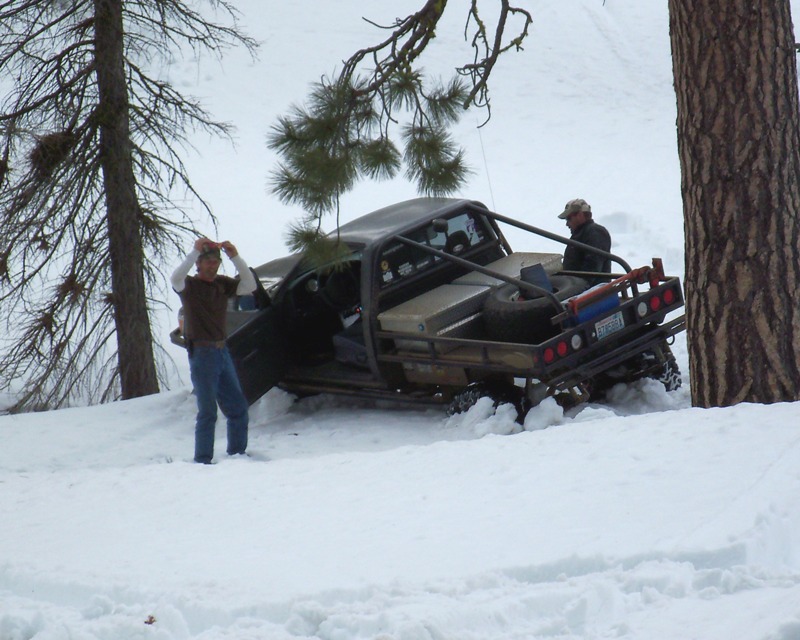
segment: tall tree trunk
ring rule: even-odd
[[[139,219],[139,205],[136,194],[130,140],[127,85],[124,72],[122,0],[94,0],[95,16],[95,57],[99,93],[98,110],[100,121],[100,145],[106,203],[112,282],[114,317],[117,335],[122,398],[131,398],[155,393],[159,390],[153,353],[153,347],[147,306],[144,276],[142,240]]]
[[[686,303],[692,401],[696,407],[729,406],[743,401],[767,403],[800,399],[800,228],[800,127],[796,58],[789,0],[754,2],[750,0],[669,0],[671,41],[678,117],[677,121],[686,242]]]

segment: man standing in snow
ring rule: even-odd
[[[227,453],[231,455],[244,454],[247,446],[248,430],[248,404],[241,388],[231,357],[225,344],[226,332],[226,315],[229,297],[251,294],[256,288],[255,278],[233,244],[228,241],[217,243],[206,238],[201,238],[196,241],[192,250],[171,276],[171,284],[182,300],[184,317],[184,333],[189,357],[190,371],[198,408],[195,432],[195,462],[210,464],[213,458],[215,426],[217,418],[217,402],[227,420]],[[235,266],[240,279],[217,275],[221,260],[220,247]],[[188,276],[192,264],[196,265],[197,275]]]
[[[583,199],[578,198],[568,201],[564,210],[558,217],[565,220],[571,232],[571,239],[596,248],[610,253],[611,243],[610,235],[606,228],[596,223],[592,218],[591,206]],[[592,272],[611,273],[611,260],[605,257],[568,244],[565,250],[563,260],[563,270],[568,271]]]

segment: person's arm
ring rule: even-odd
[[[204,244],[214,244],[207,238],[203,237],[196,240],[192,249],[181,264],[175,269],[170,278],[170,282],[174,290],[179,294],[185,287],[185,279],[188,275],[191,268],[196,262]]]
[[[235,246],[230,241],[223,241],[220,245],[236,268],[240,279],[236,292],[237,295],[248,295],[255,291],[257,284],[252,272],[245,261],[239,254]]]
[[[185,279],[188,275],[191,268],[196,262],[200,252],[196,249],[193,249],[175,270],[170,277],[170,281],[173,289],[179,294],[185,287]]]
[[[237,256],[231,259],[236,268],[240,278],[236,293],[239,295],[248,295],[255,291],[257,284],[252,272],[249,268],[244,259],[237,255]]]
[[[592,225],[586,238],[582,241],[586,244],[606,252],[610,251],[611,245],[610,236],[595,225]],[[603,272],[603,268],[606,261],[605,257],[590,251],[583,251],[583,262],[581,270],[589,272]]]

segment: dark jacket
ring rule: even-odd
[[[604,257],[577,247],[568,245],[564,251],[563,266],[564,271],[577,271],[611,273],[611,260]],[[606,228],[590,219],[571,235],[571,239],[610,253],[611,243],[610,235]]]

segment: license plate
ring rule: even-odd
[[[622,312],[618,311],[612,315],[596,323],[595,328],[598,340],[601,340],[610,335],[623,329],[625,325]]]

